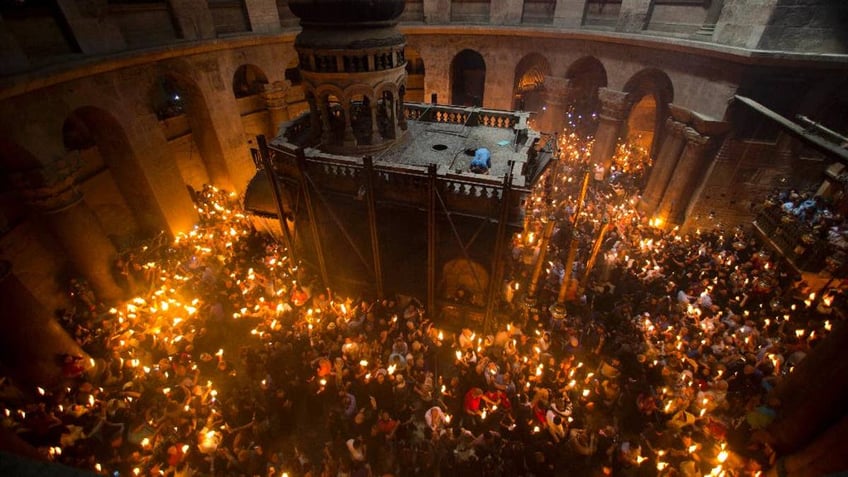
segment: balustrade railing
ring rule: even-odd
[[[763,234],[785,258],[795,265],[800,270],[814,272],[821,271],[830,252],[830,246],[827,241],[818,237],[810,225],[800,220],[794,215],[783,210],[779,203],[767,201],[756,215],[755,223]]]

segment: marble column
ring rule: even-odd
[[[62,380],[63,355],[70,355],[82,358],[80,365],[86,368],[91,367],[90,358],[77,343],[60,325],[53,316],[32,293],[14,274],[10,262],[0,260],[0,298],[3,304],[3,313],[0,313],[0,326],[3,330],[0,334],[0,355],[8,370],[21,382],[48,388],[60,384]]]
[[[67,155],[37,170],[31,170],[10,174],[15,187],[19,190],[27,202],[42,214],[43,222],[56,238],[74,268],[88,281],[98,300],[105,303],[113,303],[123,298],[124,291],[116,284],[112,271],[113,261],[118,253],[106,234],[96,216],[83,199],[83,195],[75,185],[80,162],[77,152]]]
[[[595,136],[592,154],[592,162],[596,164],[601,163],[608,172],[610,167],[622,126],[630,107],[630,95],[627,93],[602,87],[597,90],[601,108],[598,127]]]
[[[670,117],[666,119],[664,139],[654,164],[651,169],[650,175],[641,197],[640,209],[649,215],[655,212],[668,185],[681,154],[686,144],[684,133],[686,124]]]
[[[374,145],[382,142],[379,130],[378,117],[378,104],[376,100],[372,100],[369,105],[370,115],[371,119],[371,123],[370,144]]]
[[[616,26],[616,31],[622,32],[637,33],[646,29],[651,17],[653,6],[653,0],[622,0],[619,15]]]
[[[545,110],[540,119],[538,127],[540,131],[551,133],[560,133],[563,129],[565,125],[565,115],[569,97],[570,85],[570,79],[551,76],[545,76],[544,82],[545,92]]]
[[[656,214],[664,223],[679,224],[683,222],[685,212],[693,196],[695,189],[706,170],[705,154],[708,148],[710,137],[701,134],[691,127],[686,127],[684,131],[685,139],[685,146],[661,200]]]
[[[401,88],[398,93],[398,124],[399,128],[403,131],[407,131],[407,123],[405,115],[405,89]]]
[[[276,135],[280,125],[289,120],[288,106],[286,98],[288,89],[290,85],[290,81],[277,81],[273,83],[264,85],[264,89],[262,96],[265,102],[266,108],[269,112],[270,131],[272,131],[272,137]]]

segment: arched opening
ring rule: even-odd
[[[392,139],[396,137],[397,111],[395,104],[396,100],[394,92],[387,90],[383,90],[380,94],[378,102],[377,117],[380,135],[386,139]]]
[[[484,305],[489,279],[489,274],[485,267],[472,260],[461,258],[449,261],[442,267],[441,288],[443,298],[467,304]]]
[[[254,65],[247,64],[239,67],[234,74],[232,86],[235,98],[242,98],[252,96],[259,94],[264,91],[264,86],[268,83],[268,79],[261,69]]]
[[[540,54],[536,53],[532,53],[524,57],[517,65],[515,71],[515,77],[513,89],[513,109],[522,111],[539,112],[542,110],[545,103],[544,92],[544,80],[546,76],[551,74],[551,68],[546,58]]]
[[[170,71],[159,76],[154,83],[151,94],[151,105],[159,118],[163,131],[185,183],[196,190],[200,190],[204,184],[211,184],[223,189],[233,190],[229,172],[221,143],[214,128],[205,96],[196,83],[187,75]]]
[[[95,213],[105,230],[109,231],[111,239],[118,248],[128,245],[137,235],[150,236],[163,229],[165,222],[160,211],[155,207],[157,201],[121,124],[109,112],[93,107],[84,107],[74,110],[66,119],[62,127],[63,141],[66,151],[77,151],[81,160],[80,187],[84,192],[87,203]]]
[[[565,76],[570,80],[569,89],[569,101],[571,107],[567,114],[567,123],[577,131],[580,136],[592,135],[597,127],[598,114],[600,106],[598,98],[598,89],[607,86],[607,75],[605,69],[599,60],[590,56],[580,58],[570,65]]]
[[[480,53],[470,49],[466,49],[457,54],[454,58],[451,64],[451,103],[456,105],[467,106],[482,106],[484,97],[486,68],[484,60]]]
[[[673,87],[671,81],[665,73],[657,69],[646,69],[637,73],[627,81],[624,87],[624,91],[629,93],[632,105],[626,123],[626,130],[621,133],[632,144],[644,144],[650,157],[655,157],[661,137],[663,123],[668,114],[668,106],[673,100]]]
[[[417,50],[407,47],[404,50],[406,61],[407,82],[406,90],[405,101],[414,102],[424,102],[425,94],[424,89],[425,67],[424,62]]]

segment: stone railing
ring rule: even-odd
[[[830,252],[829,244],[824,240],[817,237],[811,227],[793,215],[784,211],[779,204],[767,201],[757,214],[754,223],[767,241],[800,271],[817,272],[822,270],[825,265],[825,260]]]
[[[404,114],[407,120],[412,120],[422,122],[457,124],[472,127],[482,126],[507,129],[515,127],[520,121],[520,117],[516,112],[466,107],[461,107],[429,104],[423,103],[404,103]]]

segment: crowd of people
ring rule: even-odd
[[[687,235],[650,226],[634,209],[634,190],[620,190],[605,180],[591,181],[584,206],[578,206],[576,189],[588,165],[576,162],[557,172],[563,187],[541,187],[537,209],[558,201],[561,221],[551,241],[550,263],[534,308],[523,307],[517,295],[485,329],[477,323],[438,323],[414,296],[343,298],[318,283],[306,268],[292,261],[280,245],[256,233],[235,198],[209,186],[197,195],[201,224],[172,243],[134,254],[123,267],[123,285],[137,297],[108,309],[79,280],[74,286],[76,307],[63,313],[62,323],[94,359],[94,367],[70,363],[67,381],[52,389],[23,389],[24,397],[2,401],[3,425],[44,453],[45,458],[105,475],[420,476],[461,474],[493,476],[614,475],[759,475],[775,458],[770,448],[752,436],[774,419],[778,405],[768,394],[843,318],[844,296],[839,288],[816,295],[741,229],[700,231]],[[586,274],[589,280],[562,314],[549,312],[565,274]],[[541,251],[525,232],[514,244],[513,281],[525,281],[527,266]],[[571,236],[580,243],[576,267],[565,262]],[[593,241],[602,239],[600,258],[592,271],[587,264]],[[538,218],[546,214],[531,210],[528,228],[540,236]],[[611,225],[605,237],[598,234],[603,222]]]

